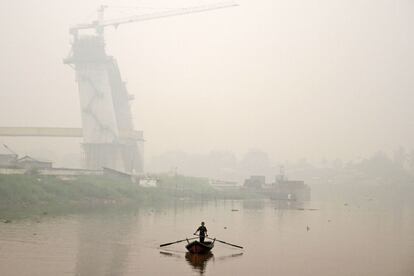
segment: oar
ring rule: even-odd
[[[159,247],[162,247],[170,245],[177,243],[179,243],[187,240],[198,239],[196,238],[191,238],[189,239],[185,239],[172,242],[159,245],[161,246]]]
[[[227,242],[216,239],[215,240],[216,241],[217,241],[227,245],[233,246],[238,248],[243,249],[243,247],[241,246],[229,243],[227,243]],[[210,238],[208,239],[214,240]]]
[[[205,237],[211,240],[214,240],[222,243],[225,244],[236,247],[242,249],[244,248],[241,246],[229,243],[228,243],[224,241],[219,240],[214,238],[214,239],[207,236]],[[199,236],[198,234],[197,236]]]

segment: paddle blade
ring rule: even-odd
[[[241,246],[229,243],[219,240],[216,239],[216,241],[218,241],[224,244],[228,245],[242,249],[244,248]]]
[[[173,242],[162,244],[159,246],[162,247],[170,245],[177,243],[178,243],[189,240],[196,239],[194,238],[189,238],[191,239],[186,239],[180,240]]]
[[[229,243],[226,242],[221,240],[215,239],[209,237],[205,237],[211,240],[214,240],[227,245],[233,246],[238,248],[243,249],[243,247],[241,246]]]
[[[167,246],[178,242],[171,242],[169,243],[161,244],[160,247],[162,247]]]

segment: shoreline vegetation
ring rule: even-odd
[[[165,207],[174,206],[179,202],[183,204],[199,204],[214,200],[259,200],[269,198],[262,192],[244,189],[216,190],[210,185],[208,178],[192,177],[182,175],[154,174],[149,177],[159,180],[156,187],[142,187],[126,178],[112,175],[96,175],[69,177],[65,178],[35,174],[25,175],[0,175],[0,223],[9,223],[15,220],[30,218],[38,219],[43,217],[86,213],[91,212],[129,212],[141,208],[147,208],[156,209]],[[338,178],[335,183],[320,180],[309,183],[312,188],[312,199],[316,193],[316,200],[332,200],[345,203],[352,201],[357,202],[378,202],[378,204],[391,201],[394,205],[411,204],[414,193],[414,184],[411,178],[375,178],[368,178],[364,180],[353,178]]]
[[[158,186],[149,188],[140,186],[136,183],[126,179],[109,176],[80,176],[63,180],[54,176],[30,175],[0,175],[0,222],[8,223],[12,220],[40,216],[79,213],[95,210],[99,210],[141,206],[154,206],[170,204],[176,200],[203,201],[218,199],[243,199],[248,195],[242,191],[219,191],[210,186],[207,178],[200,178],[183,176],[155,175],[158,180]],[[253,195],[249,192],[249,198],[256,197],[260,199],[260,195]]]

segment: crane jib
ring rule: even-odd
[[[122,24],[149,20],[167,17],[171,17],[181,15],[220,9],[238,6],[238,4],[232,2],[230,3],[225,3],[208,5],[184,8],[173,10],[155,13],[144,14],[132,16],[128,17],[104,21],[103,18],[103,8],[98,10],[98,20],[85,24],[80,24],[70,28],[70,33],[75,33],[80,30],[91,29],[100,29],[105,27],[112,26],[116,27]]]

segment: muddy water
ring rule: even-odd
[[[403,204],[381,207],[373,201],[366,200],[357,204],[338,202],[334,203],[314,202],[302,205],[283,202],[259,201],[216,201],[200,204],[181,202],[165,208],[142,208],[126,212],[109,212],[52,218],[44,217],[0,225],[0,274],[9,276],[38,275],[45,276],[70,275],[283,275],[414,275],[414,208]],[[217,242],[211,254],[200,257],[185,254],[185,242],[159,249],[160,244],[192,236],[201,219],[205,221],[211,237],[244,246],[244,251]]]

